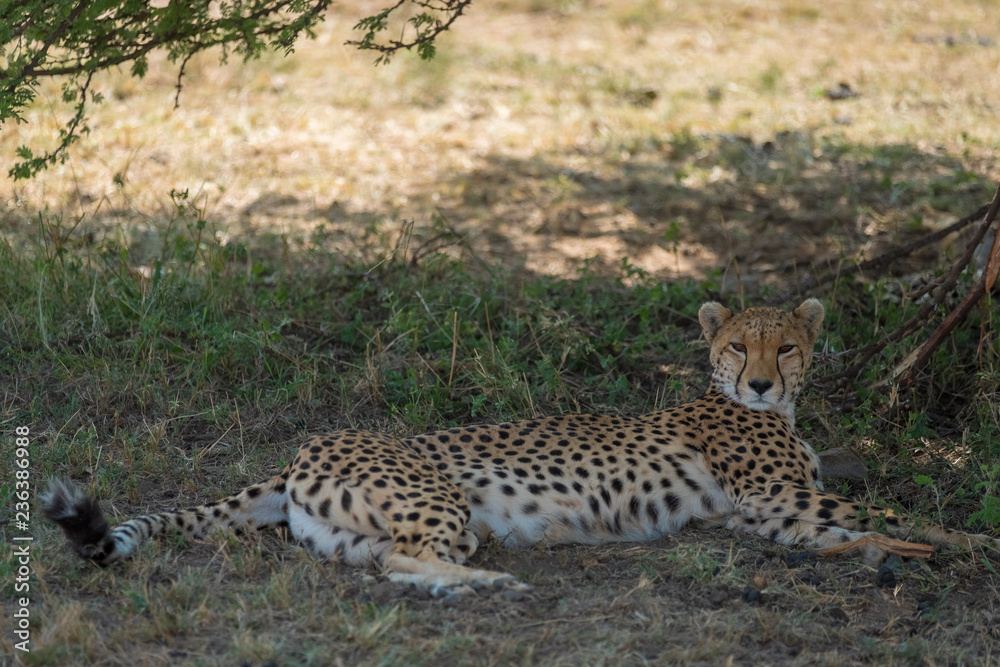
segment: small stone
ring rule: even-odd
[[[718,606],[723,604],[731,598],[732,592],[725,587],[718,586],[709,589],[705,595],[705,599],[713,605]]]
[[[835,87],[824,91],[825,97],[832,101],[839,101],[859,97],[858,93],[846,82],[841,82]]]
[[[785,558],[786,567],[791,568],[796,568],[805,565],[814,563],[818,560],[817,553],[810,551],[805,551],[801,552],[792,552],[787,554]]]
[[[818,454],[820,461],[820,469],[823,477],[835,477],[856,480],[864,480],[867,473],[867,468],[862,460],[856,455],[844,447],[837,447],[826,450]]]
[[[505,589],[502,594],[504,599],[512,602],[523,601],[527,596],[526,592],[520,590],[512,589]]]
[[[746,586],[742,596],[744,602],[748,604],[758,604],[761,599],[761,592],[758,590],[750,586]]]
[[[897,580],[891,564],[887,563],[879,568],[876,574],[875,582],[878,587],[883,588],[888,588],[895,587],[897,583]]]
[[[917,608],[917,613],[918,617],[923,617],[927,616],[932,612],[933,608],[933,602],[929,600],[925,600],[918,603]]]
[[[799,580],[803,582],[814,587],[817,587],[822,584],[821,578],[813,572],[809,572],[807,571],[799,575]]]
[[[849,619],[848,615],[840,607],[835,607],[828,610],[826,614],[829,618],[835,621],[842,623],[848,623]]]

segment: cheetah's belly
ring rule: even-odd
[[[733,513],[734,505],[711,475],[694,460],[677,462],[678,475],[666,475],[647,469],[635,470],[635,480],[614,484],[616,469],[608,470],[602,478],[613,481],[570,479],[543,484],[513,483],[509,476],[492,479],[493,484],[463,488],[472,511],[469,526],[481,541],[492,535],[508,546],[521,547],[539,543],[597,543],[611,541],[648,541],[677,530],[693,519],[717,519]]]

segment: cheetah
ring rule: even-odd
[[[817,454],[795,432],[794,411],[825,312],[820,301],[810,298],[789,313],[772,308],[752,308],[736,315],[716,301],[704,304],[698,313],[714,370],[709,388],[699,399],[680,406],[635,417],[576,414],[443,430],[405,438],[351,429],[314,437],[302,444],[292,462],[277,475],[229,497],[185,510],[141,516],[110,529],[97,503],[70,482],[54,480],[42,500],[43,514],[60,526],[80,557],[103,565],[131,555],[147,539],[171,529],[194,539],[215,528],[257,529],[282,524],[314,555],[356,566],[379,565],[391,581],[416,583],[437,596],[459,591],[527,587],[508,574],[466,566],[479,545],[491,537],[511,546],[653,540],[698,518],[720,523],[732,530],[759,535],[779,543],[821,549],[858,541],[862,557],[878,561],[886,552],[861,538],[877,535],[876,528],[905,540],[914,535],[941,545],[1000,547],[1000,540],[911,522],[885,508],[867,508],[823,490]]]

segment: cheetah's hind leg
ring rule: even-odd
[[[523,592],[531,589],[508,574],[463,566],[479,545],[476,536],[466,527],[471,513],[463,492],[440,471],[398,439],[385,434],[351,430],[319,436],[303,444],[290,467],[294,472],[288,480],[289,522],[292,534],[318,556],[341,559],[356,566],[381,565],[390,581],[414,584],[436,598],[504,588]]]

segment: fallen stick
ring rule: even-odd
[[[818,550],[816,553],[824,556],[840,554],[862,546],[874,546],[886,552],[908,557],[929,558],[935,549],[929,545],[898,540],[878,533],[864,534],[861,538],[843,544]]]

